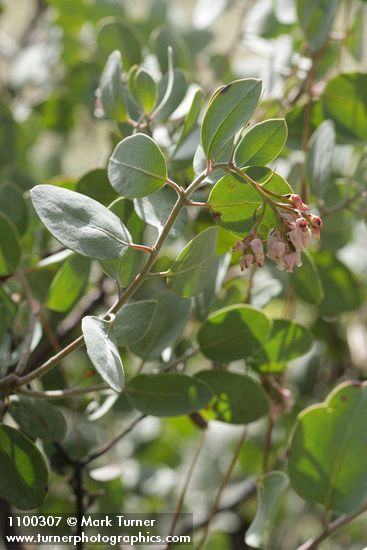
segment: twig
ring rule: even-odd
[[[217,493],[205,527],[203,535],[199,542],[196,550],[200,550],[203,546],[206,540],[209,533],[210,525],[213,518],[217,513],[219,508],[220,501],[222,497],[224,491],[230,480],[235,466],[240,452],[243,444],[246,438],[247,432],[247,426],[243,431],[243,432],[237,445],[231,461],[228,467],[222,482]]]
[[[174,359],[162,368],[158,370],[160,371],[158,372],[166,372],[172,370],[181,363],[183,363],[198,353],[199,353],[200,349],[198,346],[193,346],[187,350],[180,356],[179,357]]]
[[[82,460],[81,463],[84,466],[88,464],[101,456],[107,452],[117,443],[125,436],[132,431],[135,426],[143,419],[147,416],[143,414],[137,417],[119,434],[109,441],[103,445],[98,449]]]
[[[122,295],[105,314],[103,318],[107,317],[112,313],[116,313],[135,293],[145,280],[156,260],[159,252],[165,241],[173,225],[184,206],[185,202],[207,177],[207,172],[201,174],[196,178],[193,181],[183,194],[179,196],[159,236],[139,274],[133,280]],[[81,335],[62,350],[49,359],[37,368],[27,375],[19,377],[13,374],[7,376],[0,380],[0,389],[15,390],[19,387],[27,384],[34,380],[43,376],[62,361],[66,357],[84,344],[84,337]]]
[[[175,530],[184,502],[190,482],[196,466],[199,457],[204,445],[207,432],[207,428],[204,428],[201,433],[200,441],[192,460],[185,478],[184,482],[176,507],[175,514],[170,531],[170,536],[174,535]],[[164,550],[168,550],[170,543],[168,543]]]
[[[274,424],[273,417],[272,419],[271,413],[269,413],[268,420],[268,424],[264,440],[263,466],[263,473],[265,474],[269,469],[269,461],[271,446],[272,433]]]
[[[317,549],[322,542],[330,537],[338,531],[350,523],[356,518],[367,511],[367,503],[365,503],[354,513],[349,515],[345,514],[341,516],[332,522],[328,524],[321,534],[308,540],[296,549],[298,550],[312,550]]]

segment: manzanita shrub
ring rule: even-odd
[[[193,26],[172,23],[172,2],[153,1],[144,16],[132,16],[124,1],[49,0],[39,3],[18,47],[8,53],[12,66],[1,103],[0,272],[0,483],[1,511],[34,510],[41,512],[175,512],[172,532],[186,533],[186,526],[177,521],[180,511],[193,511],[196,549],[262,548],[267,549],[358,548],[366,542],[364,525],[355,519],[367,510],[367,455],[366,308],[362,305],[366,287],[366,147],[367,130],[365,25],[367,8],[360,0],[249,2],[198,0],[195,7],[175,6],[192,16]],[[26,56],[39,46],[45,73],[24,75]],[[230,34],[229,47],[217,53],[216,27]],[[259,63],[245,64],[256,53]]]

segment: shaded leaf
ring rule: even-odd
[[[367,73],[344,73],[328,81],[321,98],[321,103],[327,117],[332,119],[336,124],[337,128],[346,139],[355,139],[363,141],[367,140],[367,100],[364,91],[367,86]]]
[[[251,357],[268,338],[270,327],[270,322],[265,315],[258,310],[252,307],[244,305],[234,305],[219,310],[210,315],[199,330],[198,339],[201,351],[208,357],[216,362],[228,362]]]
[[[324,297],[319,305],[320,313],[327,316],[337,315],[345,311],[349,311],[359,308],[362,304],[362,297],[359,283],[352,271],[329,251],[321,251],[313,255],[313,256],[321,281],[324,292]]]
[[[84,292],[88,282],[91,263],[89,259],[78,255],[74,255],[68,258],[57,273],[52,282],[49,291],[47,301],[47,307],[53,311],[64,312],[69,311],[75,304]]]
[[[6,425],[0,425],[0,496],[17,508],[24,510],[30,510],[42,504],[47,492],[48,475],[45,460],[37,447],[33,444],[29,438],[18,431]]]
[[[119,197],[110,185],[107,174],[107,170],[98,168],[88,172],[79,179],[77,183],[76,191],[89,197],[106,206],[110,205],[115,200]]]
[[[257,499],[258,503],[256,515],[245,535],[245,541],[247,545],[253,548],[265,549],[270,548],[271,536],[271,532],[275,523],[279,510],[282,501],[289,484],[288,476],[284,472],[278,471],[273,471],[267,473],[258,480],[257,485]]]
[[[307,408],[298,415],[291,443],[288,469],[292,486],[298,494],[308,501],[322,504],[327,510],[347,513],[351,513],[367,500],[367,455],[365,451],[367,443],[367,385],[359,382],[347,382],[334,389],[324,403]]]
[[[218,229],[211,227],[200,233],[190,241],[180,253],[171,267],[167,279],[168,283],[172,290],[181,296],[185,297],[196,296],[201,293],[208,283],[212,271],[215,263],[215,254],[218,235]]]
[[[109,56],[101,76],[99,87],[97,93],[103,108],[104,113],[106,117],[119,122],[127,121],[128,115],[127,109],[125,104],[122,77],[122,72],[123,70],[120,52],[116,50]]]
[[[207,386],[196,379],[182,374],[175,374],[140,375],[133,378],[129,383],[127,387],[127,395],[133,406],[141,412],[155,416],[162,417],[168,417],[184,415],[199,410],[208,404],[212,395],[210,390]]]
[[[154,300],[143,300],[145,301],[133,302],[126,305],[117,313],[113,327],[114,333],[118,346],[129,346],[138,343],[145,335],[155,317],[157,309],[158,302]]]
[[[19,239],[15,225],[10,220],[5,214],[0,213],[0,276],[4,276],[12,274],[16,271],[21,257],[21,251]]]
[[[27,228],[28,222],[28,211],[27,206],[22,194],[15,185],[5,184],[0,187],[0,212],[3,212],[12,222],[16,227],[20,235],[23,235]]]
[[[303,250],[302,255],[302,268],[294,270],[294,272],[289,275],[290,282],[300,297],[307,302],[317,305],[324,299],[324,293],[322,284],[318,270],[314,261],[311,255],[307,250]]]
[[[309,142],[309,148],[306,160],[306,171],[308,182],[317,196],[322,197],[329,182],[331,172],[333,155],[335,144],[335,129],[332,121],[326,120],[321,124],[313,134]]]
[[[298,19],[309,43],[311,51],[315,52],[321,48],[327,40],[334,18],[338,5],[338,0],[297,0],[297,11]]]
[[[275,319],[273,323],[269,338],[253,355],[251,359],[251,365],[261,372],[278,372],[284,370],[285,363],[297,357],[305,354],[310,348],[313,342],[311,334],[305,327],[295,322],[284,319]]]
[[[250,377],[232,372],[219,370],[205,370],[195,374],[195,378],[197,378],[209,386],[213,393],[213,397],[209,407],[204,412],[208,418],[213,418],[217,420],[234,424],[244,424],[252,422],[267,414],[269,407],[268,399],[260,384]]]
[[[9,412],[20,427],[24,431],[32,438],[39,438],[48,441],[62,441],[65,436],[67,427],[65,419],[60,410],[44,400],[21,396],[13,396],[10,403]]]
[[[131,348],[133,352],[144,359],[158,359],[163,351],[166,348],[174,345],[181,335],[185,327],[190,314],[191,304],[190,300],[184,299],[170,292],[165,291],[153,297],[158,303],[156,314],[152,323],[142,339],[139,343]]]
[[[165,225],[168,218],[177,200],[177,194],[175,190],[170,187],[166,186],[151,195],[138,199],[134,199],[134,207],[137,214],[144,222],[154,227],[159,231],[161,231]],[[183,231],[187,221],[186,211],[183,209],[174,224],[170,231],[171,236],[176,236]]]

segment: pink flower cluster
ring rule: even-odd
[[[269,232],[267,244],[267,256],[275,262],[278,269],[292,272],[295,266],[301,266],[301,250],[309,247],[312,237],[318,240],[320,237],[320,232],[322,225],[322,219],[318,216],[311,214],[307,205],[303,203],[300,195],[286,195],[287,205],[284,209],[278,208],[279,220],[278,225]],[[257,238],[253,232],[249,237],[237,242],[232,250],[242,252],[240,263],[241,271],[255,264],[263,268],[265,257],[262,239]]]

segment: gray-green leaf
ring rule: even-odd
[[[112,389],[117,392],[121,392],[124,388],[125,380],[123,367],[113,330],[113,321],[103,320],[94,316],[88,316],[83,318],[82,323],[82,329],[86,345],[87,352],[90,359],[99,374]]]
[[[85,256],[98,259],[111,259],[118,258],[126,252],[131,241],[131,237],[128,231],[116,215],[96,201],[79,193],[51,185],[38,185],[32,189],[31,194],[33,204],[39,217],[51,234],[65,246],[78,253]]]
[[[144,134],[136,134],[121,141],[116,147],[110,159],[108,167],[108,173],[111,184],[114,189],[123,196],[131,198],[138,197],[143,197],[155,192],[165,184],[167,177],[167,171],[165,159],[157,144],[148,136]]]
[[[249,78],[231,82],[226,86],[222,86],[213,94],[203,120],[201,138],[203,149],[207,158],[210,159],[219,160],[223,151],[236,134],[248,121],[253,114],[259,101],[261,93],[261,81],[256,79]]]
[[[253,126],[243,137],[236,148],[235,155],[235,163],[240,167],[253,165],[252,166],[258,165],[263,166],[268,164],[276,158],[282,150],[285,144],[288,135],[286,123],[284,119],[270,119]]]

